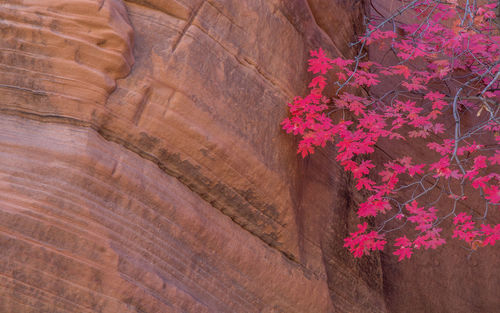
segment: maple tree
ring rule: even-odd
[[[314,75],[308,86],[310,92],[304,97],[296,97],[288,104],[290,116],[282,122],[283,129],[300,137],[298,152],[304,158],[332,141],[336,148],[336,159],[345,171],[352,175],[357,190],[362,191],[366,198],[358,207],[357,214],[360,218],[377,217],[381,222],[371,227],[366,221],[357,225],[357,230],[345,238],[345,245],[356,258],[377,250],[383,250],[388,240],[387,233],[398,231],[403,233],[393,243],[399,261],[410,257],[418,249],[434,249],[446,243],[441,224],[448,219],[452,220],[454,227],[452,238],[463,240],[471,251],[500,241],[500,224],[487,222],[492,210],[498,210],[500,202],[500,176],[497,172],[500,161],[500,125],[498,100],[500,96],[500,41],[498,21],[495,12],[497,4],[490,1],[424,0],[401,1],[401,6],[390,15],[368,20],[365,34],[352,44],[359,47],[358,53],[353,59],[329,58],[321,48],[310,52],[308,71]],[[434,159],[430,162],[414,163],[418,157],[409,155],[377,165],[370,157],[381,140],[398,141],[413,140],[423,138]],[[376,44],[379,51],[384,46],[392,61],[377,62],[367,59],[367,48]],[[468,197],[479,197],[483,203],[479,208],[475,202],[473,209],[467,202]],[[451,127],[444,126],[450,118],[453,122]],[[333,97],[325,96],[327,92],[334,93]],[[327,83],[332,76],[336,82]]]

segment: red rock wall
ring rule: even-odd
[[[310,48],[324,47],[332,56],[350,53],[345,45],[355,33],[362,9],[360,1],[331,1],[335,8],[333,19],[321,0],[128,0],[7,0],[0,3],[0,300],[0,312],[385,312],[381,266],[378,257],[356,261],[341,247],[352,217],[350,192],[340,171],[332,164],[333,154],[328,149],[305,161],[296,157],[294,139],[280,131],[279,123],[287,114],[285,104],[295,95],[304,93],[308,77],[304,67]]]

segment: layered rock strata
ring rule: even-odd
[[[321,46],[334,56],[342,54],[356,27],[344,27],[337,37],[330,29],[319,1],[139,0],[70,0],[25,1],[9,0],[0,4],[0,178],[0,229],[1,255],[0,312],[385,312],[380,265],[377,256],[357,263],[341,247],[352,218],[349,189],[340,171],[333,165],[333,154],[327,149],[308,161],[297,158],[293,139],[280,131],[279,122],[287,115],[285,104],[295,95],[304,93],[308,78],[304,65],[310,49]],[[361,4],[353,0],[353,6],[340,6],[334,25],[355,25],[361,12]]]

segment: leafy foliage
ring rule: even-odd
[[[452,218],[455,229],[452,236],[467,243],[471,251],[487,245],[494,245],[500,238],[500,225],[486,224],[488,211],[500,204],[500,175],[494,172],[500,163],[499,83],[500,67],[500,38],[495,13],[496,3],[485,3],[476,7],[476,2],[461,6],[455,1],[415,0],[405,2],[393,15],[368,23],[365,34],[354,44],[359,46],[359,54],[353,59],[329,58],[321,48],[311,52],[308,69],[314,76],[308,86],[310,91],[305,97],[296,97],[288,105],[291,115],[282,122],[283,129],[300,137],[298,152],[304,158],[332,141],[337,149],[336,161],[355,179],[355,188],[366,195],[366,200],[360,204],[357,213],[360,218],[385,216],[382,223],[371,228],[364,222],[357,226],[358,230],[345,239],[345,245],[356,258],[385,248],[387,232],[400,231],[405,234],[394,240],[395,254],[401,260],[408,258],[419,248],[434,249],[446,243],[439,225],[448,218]],[[406,141],[414,138],[424,138],[435,159],[427,163],[414,163],[412,156],[406,156],[378,165],[368,158],[374,151],[379,140]],[[376,43],[379,47],[385,45],[396,61],[388,65],[366,60],[366,48]],[[469,209],[466,201],[474,192],[484,200],[483,212]],[[383,85],[393,86],[379,95],[369,90]],[[398,19],[405,13],[416,23],[403,23]],[[449,200],[439,211],[434,205],[443,203],[443,197]],[[451,130],[444,125],[450,118],[454,122]],[[326,75],[338,80],[330,86]],[[326,90],[337,95],[332,98],[325,96]],[[414,224],[414,230],[408,230],[408,226]]]

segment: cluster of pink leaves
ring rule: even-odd
[[[493,246],[496,241],[500,240],[500,224],[493,226],[486,224],[481,224],[479,230],[476,226],[474,221],[472,221],[472,217],[462,212],[455,217],[453,222],[456,226],[452,237],[461,239],[469,243],[476,242],[481,246],[485,246],[489,244]]]
[[[282,122],[283,130],[301,137],[297,151],[304,157],[314,153],[316,147],[323,147],[329,142],[334,142],[337,149],[336,159],[346,171],[351,173],[355,181],[355,188],[368,192],[367,200],[359,205],[358,214],[359,218],[372,217],[394,211],[391,200],[398,196],[403,174],[412,179],[428,174],[437,179],[457,180],[461,185],[468,181],[473,188],[479,190],[487,205],[497,206],[500,201],[500,176],[491,170],[500,164],[500,149],[488,154],[470,138],[457,140],[457,136],[451,136],[441,142],[429,142],[427,147],[438,155],[439,159],[430,164],[414,164],[410,156],[385,163],[376,178],[371,171],[377,167],[372,162],[363,158],[372,153],[379,139],[404,140],[411,138],[430,138],[431,134],[447,137],[444,125],[436,121],[439,117],[450,115],[460,104],[478,112],[478,124],[484,101],[466,101],[453,94],[446,95],[438,88],[430,87],[437,82],[450,78],[454,72],[461,71],[476,78],[476,85],[486,87],[480,95],[484,99],[495,102],[500,98],[499,83],[492,77],[499,76],[500,36],[492,35],[489,20],[494,17],[495,4],[489,4],[474,8],[473,30],[465,26],[463,18],[461,24],[453,1],[448,3],[431,0],[416,1],[412,9],[419,13],[420,23],[401,26],[405,34],[399,35],[392,31],[382,31],[382,25],[369,25],[366,34],[358,41],[364,45],[389,43],[401,62],[391,66],[383,65],[359,59],[328,58],[324,50],[311,51],[308,71],[315,75],[309,85],[310,93],[304,97],[297,97],[289,104],[290,116]],[[434,249],[446,243],[438,226],[442,219],[438,217],[436,208],[419,204],[413,197],[407,201],[388,219],[415,224],[413,240],[404,235],[395,239],[395,254],[399,259],[410,258],[416,248]],[[455,214],[453,210],[455,229],[453,237],[461,239],[468,243],[477,242],[479,246],[492,245],[500,238],[500,225],[476,224],[471,215],[464,213]],[[376,250],[383,250],[386,243],[383,227],[370,229],[365,221],[358,225],[358,230],[345,239],[345,245],[357,258]],[[400,91],[389,101],[358,92],[347,92],[345,87],[354,90],[366,89],[380,84],[383,80],[395,76],[401,79]],[[332,99],[323,95],[328,86],[327,76],[332,70],[336,80],[337,96]],[[497,134],[500,129],[497,121],[484,124],[481,128]],[[417,68],[409,62],[424,60],[427,68]],[[448,194],[455,201],[466,200],[466,195]],[[346,113],[349,118],[338,119],[338,111]],[[495,135],[496,147],[500,141],[500,136]],[[473,161],[459,162],[465,156]],[[494,109],[487,107],[487,111],[492,115]]]

